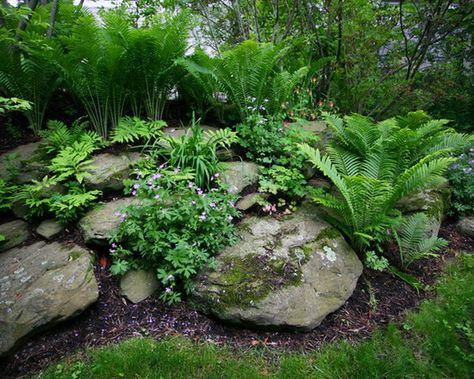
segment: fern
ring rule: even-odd
[[[111,143],[131,143],[143,140],[147,141],[149,143],[150,140],[159,138],[162,134],[161,129],[167,124],[163,121],[155,121],[147,122],[135,117],[132,118],[126,117],[121,119],[116,128],[112,131],[111,138]]]
[[[57,193],[49,199],[47,206],[49,210],[61,224],[66,224],[74,220],[95,201],[96,201],[99,195],[101,195],[101,191],[97,190],[87,191],[81,187],[64,195]]]
[[[419,190],[445,182],[443,175],[447,168],[454,160],[447,154],[460,146],[462,138],[467,142],[468,137],[444,129],[445,120],[431,120],[423,113],[419,112],[406,118],[387,120],[377,124],[365,117],[358,115],[347,116],[343,120],[326,114],[326,119],[333,132],[334,138],[326,156],[321,156],[320,152],[304,144],[299,146],[301,151],[311,163],[333,182],[338,190],[337,195],[317,194],[314,200],[326,208],[328,219],[346,235],[357,251],[362,251],[387,239],[387,229],[396,228],[401,221],[400,214],[395,208],[396,203],[403,197]],[[432,151],[434,146],[440,146],[439,150]],[[420,125],[421,120],[425,123]]]
[[[93,161],[92,159],[88,159],[92,152],[96,150],[98,146],[86,141],[76,141],[71,145],[60,151],[60,152],[56,157],[52,159],[49,167],[54,173],[58,181],[64,181],[72,179],[76,180],[78,183],[82,183],[85,177],[90,176],[90,170],[94,167],[90,166]]]
[[[405,218],[399,228],[393,231],[399,248],[400,257],[403,267],[406,268],[415,261],[428,256],[436,256],[435,252],[446,246],[447,246],[447,241],[441,238],[429,235],[429,217],[423,213],[418,213]]]

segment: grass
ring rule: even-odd
[[[246,378],[303,378],[470,378],[474,370],[474,332],[472,323],[474,319],[474,255],[461,254],[454,264],[450,265],[437,285],[437,298],[423,303],[418,311],[410,313],[401,328],[391,323],[386,330],[379,330],[368,339],[353,346],[345,341],[327,345],[322,351],[307,353],[280,353],[259,348],[249,351],[236,352],[209,344],[196,344],[184,338],[169,338],[159,342],[143,338],[130,339],[118,345],[89,350],[64,362],[52,366],[37,377],[42,378],[95,378],[138,378],[142,379],[189,378]]]

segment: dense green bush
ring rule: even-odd
[[[112,253],[114,260],[111,270],[116,274],[122,274],[132,268],[154,269],[165,288],[160,297],[165,301],[170,303],[181,299],[180,291],[189,292],[192,287],[192,278],[204,264],[210,263],[212,256],[224,247],[234,241],[234,234],[232,220],[238,213],[234,206],[235,196],[223,191],[216,180],[209,192],[199,188],[193,181],[194,175],[188,171],[167,167],[157,168],[154,174],[137,173],[137,179],[129,182],[128,192],[140,199],[140,204],[130,206],[116,214],[122,221],[120,228],[112,240]]]
[[[397,228],[401,221],[401,215],[395,206],[400,199],[416,191],[438,185],[446,180],[442,176],[449,165],[456,160],[447,154],[466,143],[467,137],[445,128],[446,120],[430,120],[428,116],[420,111],[406,116],[375,123],[369,119],[359,115],[347,116],[343,119],[327,115],[326,119],[334,134],[334,138],[326,156],[321,156],[320,151],[301,144],[301,149],[312,164],[323,172],[336,186],[338,194],[318,194],[314,199],[328,210],[328,219],[344,233],[356,250],[360,252],[375,248],[389,237],[387,230]]]

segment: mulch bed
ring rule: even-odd
[[[197,342],[207,342],[245,350],[257,347],[262,347],[283,351],[311,351],[319,348],[325,343],[343,339],[353,342],[366,338],[378,327],[382,327],[391,321],[400,322],[407,310],[417,306],[421,300],[435,296],[432,292],[417,292],[405,283],[386,273],[364,270],[353,295],[342,308],[327,317],[319,327],[308,333],[259,331],[224,325],[197,312],[186,302],[171,306],[164,305],[156,298],[150,298],[138,304],[131,304],[121,297],[117,279],[111,276],[109,272],[98,265],[95,270],[100,290],[99,300],[77,318],[64,322],[49,330],[40,333],[32,337],[13,354],[0,360],[0,372],[3,379],[27,377],[68,356],[87,347],[116,343],[129,337],[138,336],[150,336],[158,340],[166,336],[180,335],[189,337]],[[474,240],[460,235],[453,224],[445,224],[439,235],[451,241],[445,253],[438,257],[420,261],[412,270],[422,282],[432,285],[447,260],[453,257],[457,251],[473,251]],[[371,302],[371,294],[377,301]],[[78,240],[73,234],[71,239]]]

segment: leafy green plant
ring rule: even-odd
[[[88,125],[88,122],[83,122],[79,119],[74,122],[70,128],[61,121],[53,120],[48,121],[46,129],[40,131],[39,134],[42,138],[41,145],[44,150],[47,154],[53,155],[57,154],[66,147],[72,145],[76,142],[83,142],[94,146],[98,148],[105,146],[105,142],[95,131],[87,131],[85,130]]]
[[[410,127],[398,124],[395,118],[375,124],[367,118],[357,115],[341,119],[328,115],[326,119],[334,134],[334,140],[325,157],[321,156],[320,152],[304,144],[300,145],[301,150],[312,164],[333,182],[338,191],[337,194],[317,194],[314,200],[325,207],[329,220],[345,234],[355,249],[360,252],[387,239],[387,229],[394,229],[401,223],[400,212],[394,207],[400,199],[412,192],[439,184],[446,180],[441,176],[454,159],[448,156],[449,152],[465,143],[467,137],[442,128],[445,122],[441,120],[427,121]]]
[[[10,111],[23,111],[30,110],[31,108],[31,103],[28,101],[13,97],[14,98],[7,98],[0,96],[0,114],[3,114]]]
[[[457,155],[458,161],[449,167],[447,176],[451,184],[452,197],[451,198],[451,208],[450,212],[458,216],[469,215],[474,213],[474,144],[470,144],[461,154]]]
[[[406,268],[415,261],[428,256],[436,256],[435,252],[446,246],[447,246],[447,240],[430,235],[429,220],[428,216],[423,213],[416,213],[416,214],[406,217],[400,226],[395,230],[393,230],[394,236],[399,248],[401,262],[403,267]]]
[[[111,137],[111,143],[133,143],[142,140],[146,141],[146,144],[150,143],[151,139],[156,139],[162,135],[161,130],[167,124],[163,121],[151,121],[147,122],[136,117],[123,117],[112,132]]]
[[[216,83],[218,89],[226,94],[228,101],[236,106],[243,121],[251,113],[260,112],[273,114],[281,111],[283,105],[290,97],[295,86],[307,73],[307,67],[303,67],[292,73],[285,71],[281,68],[281,60],[289,49],[269,44],[261,44],[249,40],[224,52],[221,58],[209,60],[200,60],[199,64],[188,59],[179,61],[200,83],[204,82],[203,77],[208,76]]]
[[[219,160],[217,156],[217,148],[229,148],[232,143],[237,142],[237,134],[229,129],[220,129],[216,131],[205,131],[200,127],[198,122],[193,119],[192,125],[183,136],[177,138],[168,136],[163,139],[169,146],[160,151],[169,158],[169,165],[183,169],[192,169],[195,174],[195,181],[198,186],[204,188],[210,188],[212,176],[219,171]]]
[[[259,180],[259,192],[269,193],[275,195],[280,194],[284,194],[290,198],[302,199],[308,192],[307,186],[307,182],[303,174],[297,168],[288,168],[278,165],[274,165],[269,168],[262,168]]]
[[[10,184],[4,180],[0,178],[0,212],[11,208],[13,204],[13,197],[17,190],[17,186]]]
[[[141,205],[132,205],[117,213],[122,222],[118,231],[112,239],[112,253],[114,260],[111,270],[117,274],[136,267],[155,270],[165,289],[161,296],[164,301],[173,302],[180,299],[180,288],[189,293],[192,285],[192,278],[202,266],[208,263],[216,252],[234,240],[232,219],[239,214],[232,204],[237,198],[218,187],[213,188],[209,192],[205,192],[192,181],[194,176],[191,172],[168,168],[157,169],[154,174],[143,177],[139,171],[137,181],[130,181],[129,191],[141,200]]]
[[[73,179],[80,183],[82,183],[85,177],[90,176],[89,170],[92,168],[91,163],[94,161],[88,157],[98,148],[95,144],[88,141],[75,141],[72,145],[67,147],[60,151],[58,155],[52,159],[49,167],[56,175],[58,181],[65,181]]]

